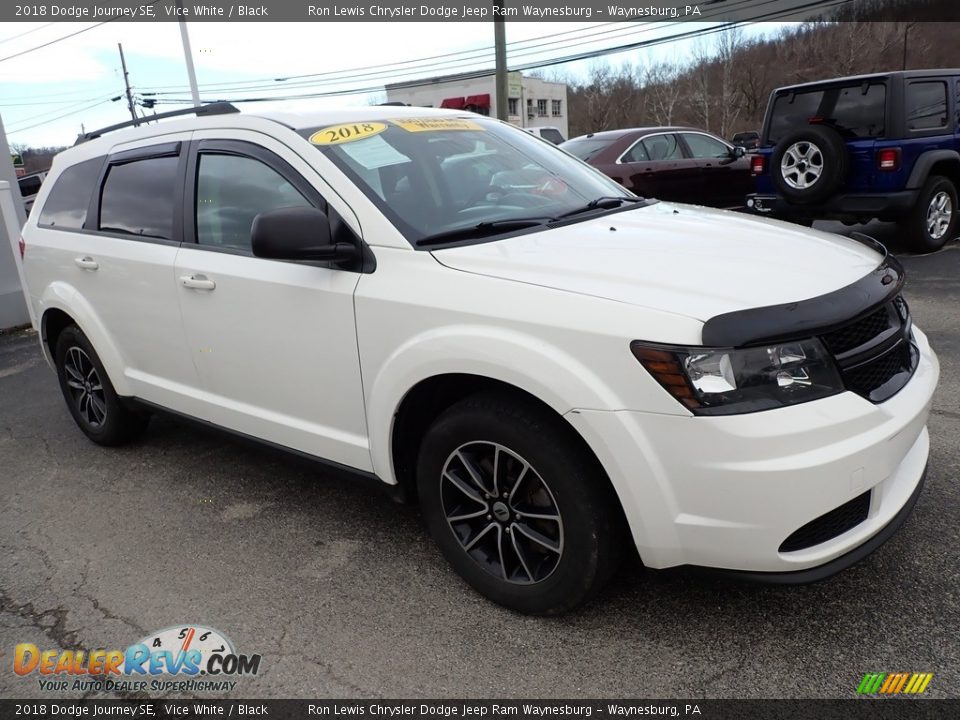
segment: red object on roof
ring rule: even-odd
[[[467,103],[465,103],[465,98],[461,97],[455,97],[443,99],[440,105],[441,108],[456,109],[463,109]]]
[[[490,94],[479,94],[465,97],[465,105],[470,106],[487,108],[490,107]]]

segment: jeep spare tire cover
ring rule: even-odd
[[[841,186],[846,176],[848,167],[848,154],[843,139],[834,129],[825,126],[811,125],[788,134],[777,144],[771,156],[770,171],[775,188],[789,201],[798,204],[815,203],[824,200]]]

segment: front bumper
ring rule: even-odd
[[[618,492],[644,564],[656,568],[690,565],[758,573],[793,573],[831,564],[884,532],[914,500],[921,483],[930,449],[926,423],[939,373],[938,362],[922,332],[914,330],[921,357],[913,378],[893,397],[877,406],[850,392],[791,407],[739,416],[701,417],[622,411],[577,410],[566,415],[599,456]],[[780,552],[781,544],[798,529],[869,491],[871,495],[866,519],[845,532],[813,546],[791,552]],[[838,570],[860,558],[851,554],[849,562],[830,566]]]
[[[748,195],[745,200],[748,210],[761,214],[766,214],[789,219],[838,219],[856,220],[864,218],[897,219],[909,212],[915,204],[919,193],[916,189],[897,192],[870,194],[846,194],[833,196],[823,203],[817,204],[794,204],[777,195],[757,193]]]

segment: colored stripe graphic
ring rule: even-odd
[[[903,693],[908,694],[923,694],[933,678],[933,673],[866,673],[857,688],[857,694],[882,694],[891,695]]]

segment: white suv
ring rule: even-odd
[[[23,233],[22,263],[45,354],[55,367],[70,413],[92,441],[109,446],[131,439],[162,409],[309,456],[419,500],[429,529],[449,562],[474,588],[498,603],[530,613],[559,613],[587,599],[608,578],[632,543],[647,567],[706,566],[774,582],[804,582],[827,576],[867,555],[902,525],[920,493],[928,456],[927,418],[939,364],[901,296],[903,270],[881,247],[744,215],[637,198],[578,160],[512,126],[471,114],[394,106],[254,117],[212,106],[201,115],[91,135],[58,156]]]

